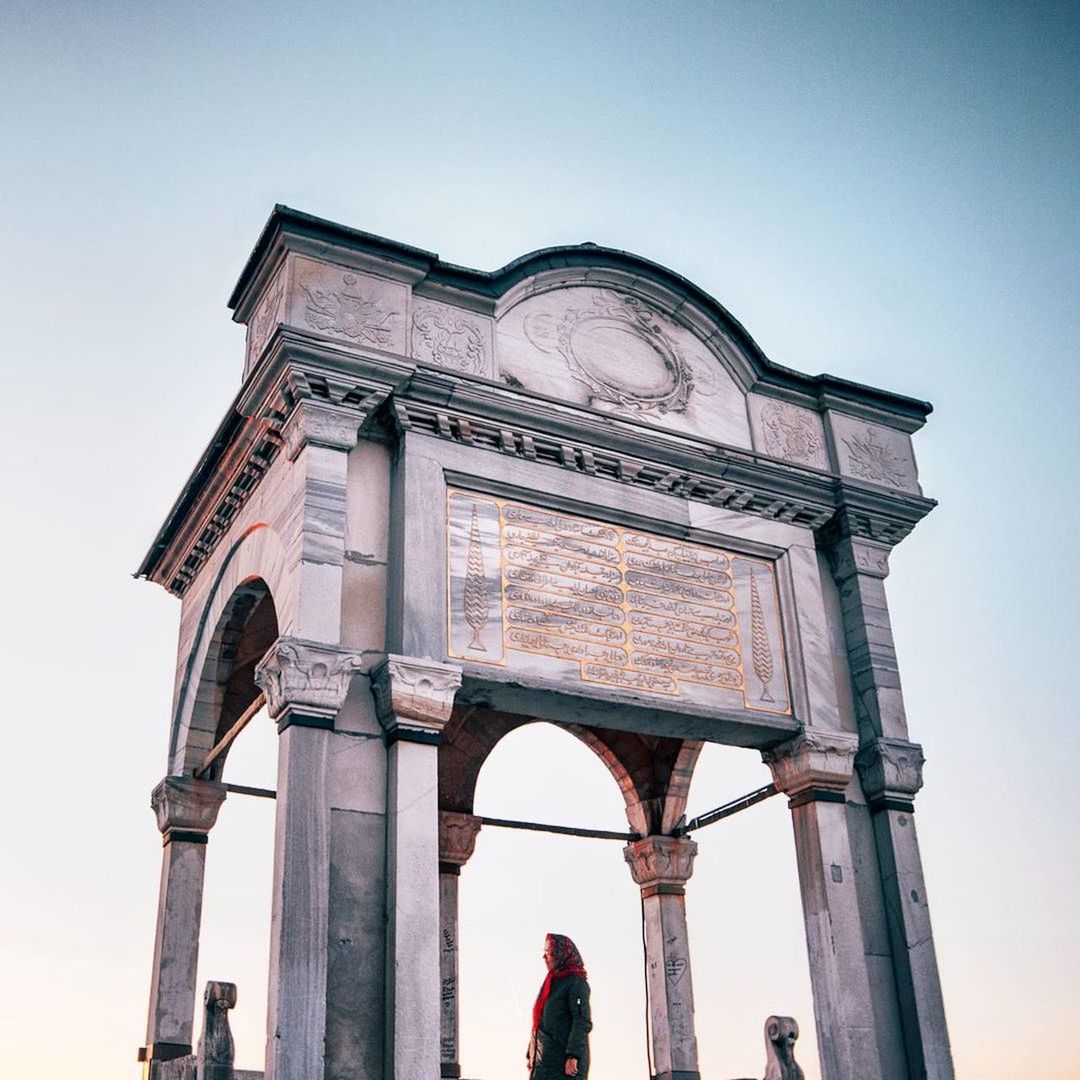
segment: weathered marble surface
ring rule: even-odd
[[[700,435],[727,444],[750,447],[750,437],[744,395],[717,356],[695,334],[639,296],[609,288],[576,285],[532,295],[501,315],[497,327],[498,377],[507,384],[541,392],[556,399],[638,419],[670,429]]]
[[[406,351],[408,287],[398,282],[313,260],[297,258],[292,271],[295,285],[288,299],[288,319],[290,323],[358,346],[402,354]]]
[[[495,372],[494,328],[491,318],[439,301],[417,297],[413,299],[410,323],[411,354],[418,362],[435,365],[461,374],[492,378]]]
[[[774,566],[771,562],[507,500],[452,489],[448,497],[449,654],[453,657],[556,677],[673,696],[683,695],[730,707],[786,714],[792,712]]]
[[[830,465],[823,422],[820,413],[779,399],[750,393],[748,401],[755,446],[762,453],[799,465],[824,470],[830,469]]]
[[[906,433],[835,411],[829,411],[827,415],[831,429],[836,456],[841,474],[863,481],[917,494],[922,494],[910,438]]]

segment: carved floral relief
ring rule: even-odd
[[[753,400],[757,426],[757,434],[761,449],[770,456],[824,470],[829,468],[823,426],[820,417],[811,411],[782,401],[771,399],[763,403],[756,396]]]
[[[412,351],[415,359],[467,374],[488,375],[490,351],[488,333],[481,321],[448,305],[431,302],[417,301],[412,320]]]
[[[833,412],[831,420],[841,472],[854,478],[898,489],[919,493],[919,487],[909,438],[904,433]]]
[[[290,293],[291,321],[293,325],[314,330],[363,347],[372,347],[400,353],[405,352],[407,288],[399,283],[307,259],[296,259],[294,274],[295,286]]]

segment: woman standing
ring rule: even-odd
[[[570,938],[558,934],[547,934],[543,955],[547,973],[533,1008],[533,1027],[527,1057],[531,1080],[561,1080],[566,1076],[587,1080],[589,1065],[588,1035],[592,1027],[587,976],[580,954]]]

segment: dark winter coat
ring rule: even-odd
[[[587,980],[578,974],[552,981],[550,995],[544,1006],[537,1031],[531,1080],[565,1080],[565,1061],[572,1057],[578,1060],[577,1080],[587,1080],[589,1065],[588,1035],[592,1027],[590,1007],[590,989]]]

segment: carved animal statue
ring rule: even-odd
[[[204,997],[204,1024],[198,1047],[197,1063],[199,1080],[233,1080],[235,1047],[230,1027],[228,1012],[236,1005],[237,993],[235,984],[224,982],[209,981],[206,986]]]
[[[766,1020],[764,1032],[766,1048],[766,1071],[764,1080],[805,1080],[803,1071],[794,1059],[794,1045],[799,1035],[799,1026],[793,1017],[772,1015]]]

